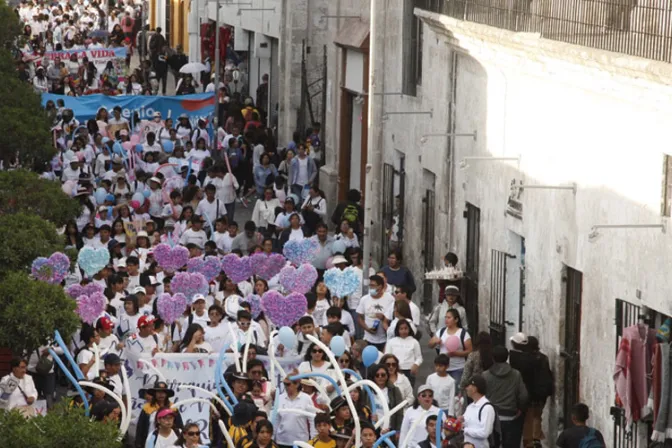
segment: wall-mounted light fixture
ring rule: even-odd
[[[387,121],[388,120],[390,115],[428,115],[432,118],[433,112],[431,111],[402,111],[398,112],[394,111],[396,112],[387,112],[383,113],[382,119],[383,121]]]
[[[351,18],[357,18],[361,19],[361,15],[324,15],[320,16],[320,19],[325,19],[338,18],[342,19]]]
[[[517,161],[519,168],[520,160],[520,156],[514,157],[500,157],[478,156],[467,156],[461,160],[459,165],[461,170],[467,169],[471,166],[467,163],[470,161],[479,161],[477,162],[486,161]]]
[[[475,142],[477,139],[477,132],[475,129],[473,133],[432,133],[423,135],[420,140],[420,144],[425,144],[429,138],[436,137],[472,137]]]
[[[276,8],[274,7],[272,8],[239,8],[238,11],[237,15],[242,15],[240,14],[244,11],[270,11],[275,12]]]
[[[666,233],[666,225],[663,223],[659,224],[611,224],[596,225],[592,226],[588,238],[590,242],[595,242],[601,235],[598,229],[661,229],[662,233]]]
[[[574,183],[567,185],[526,185],[521,182],[517,185],[511,187],[523,191],[528,189],[551,190],[572,190],[575,195],[577,190],[577,185]]]

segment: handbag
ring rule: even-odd
[[[54,361],[47,356],[41,356],[38,350],[36,350],[38,357],[38,361],[36,365],[35,370],[38,375],[48,375],[51,371],[54,365]]]

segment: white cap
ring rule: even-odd
[[[192,301],[194,303],[200,300],[206,301],[204,300],[206,300],[204,295],[202,294],[195,294]]]
[[[141,293],[146,295],[146,290],[145,288],[141,286],[137,286],[133,291],[133,294],[137,294]]]
[[[514,334],[510,339],[511,342],[519,345],[526,345],[528,342],[527,336],[523,333],[521,332],[517,332],[519,333]]]

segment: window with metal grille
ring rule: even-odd
[[[478,334],[479,324],[479,290],[478,292],[480,237],[480,209],[472,204],[466,202],[466,209],[463,216],[467,221],[467,236],[466,253],[465,270],[463,282],[462,293],[465,303],[465,309],[469,326],[470,334]]]
[[[391,249],[403,250],[404,220],[404,205],[405,173],[404,169],[405,163],[405,158],[401,155],[399,165],[399,170],[395,169],[394,165],[385,163],[383,167],[382,198],[382,213],[384,232],[381,232],[382,236],[381,246],[383,249],[381,253],[381,265],[386,263],[386,257]]]
[[[665,154],[663,158],[662,188],[661,203],[661,212],[662,216],[670,217],[672,213],[672,156]]]
[[[489,327],[493,344],[506,346],[506,289],[507,267],[507,258],[513,257],[505,252],[492,249],[491,253],[490,296]]]
[[[581,318],[582,294],[582,286],[583,274],[579,271],[570,267],[565,267],[563,278],[565,285],[565,326],[564,349],[560,354],[564,359],[564,381],[563,414],[565,427],[569,427],[571,423],[570,415],[572,407],[579,402],[580,360]]]
[[[422,221],[423,227],[422,231],[423,241],[423,248],[424,270],[430,270],[434,268],[434,256],[435,218],[435,191],[427,189],[423,201],[423,206]],[[423,287],[423,312],[427,313],[431,312],[433,302],[432,298],[433,288],[433,282],[425,281]]]

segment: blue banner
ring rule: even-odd
[[[109,96],[101,94],[86,95],[79,97],[51,94],[42,94],[42,103],[43,107],[49,99],[56,104],[58,100],[63,100],[65,107],[73,110],[74,115],[82,124],[89,119],[94,119],[99,108],[106,108],[111,116],[113,107],[120,106],[122,110],[122,116],[130,121],[133,113],[137,111],[141,120],[152,120],[154,113],[158,111],[162,113],[162,119],[171,118],[176,122],[179,115],[186,114],[189,118],[192,126],[196,126],[198,118],[210,118],[214,112],[214,93],[206,93],[178,96]]]

